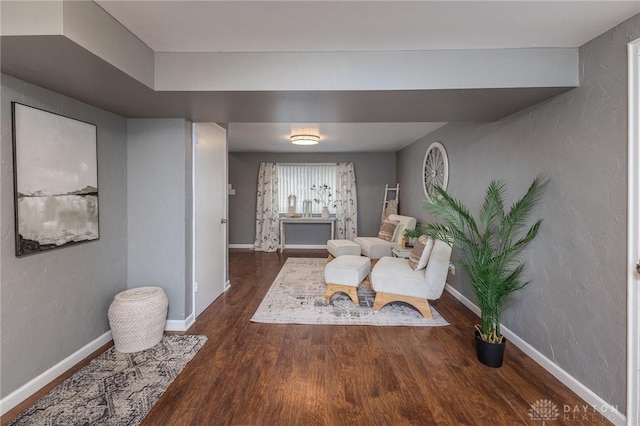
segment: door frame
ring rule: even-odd
[[[640,332],[638,275],[636,271],[636,265],[640,259],[639,247],[640,237],[640,126],[640,39],[628,43],[628,127],[628,210],[627,267],[627,408],[626,412],[627,424],[637,425],[640,420],[639,405],[638,400],[640,396],[640,381],[638,372],[640,367]]]

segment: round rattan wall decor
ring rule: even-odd
[[[442,143],[440,142],[433,142],[428,148],[425,155],[423,165],[423,171],[422,180],[425,196],[430,197],[436,195],[435,186],[440,186],[446,190],[449,176],[449,169],[447,153]]]

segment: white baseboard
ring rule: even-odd
[[[165,331],[187,331],[195,322],[194,314],[192,313],[184,320],[167,320],[165,326]]]
[[[501,325],[501,332],[507,339],[560,381],[561,382],[589,404],[589,409],[593,408],[603,415],[606,419],[618,426],[623,426],[627,423],[625,415],[619,412],[617,408],[608,403],[571,375],[528,343],[507,328]],[[479,307],[453,287],[448,284],[444,287],[451,295],[462,303],[479,317],[480,311]],[[531,401],[532,405],[536,401]],[[562,408],[558,409],[562,412]]]
[[[285,250],[288,249],[325,249],[327,248],[326,244],[322,245],[298,245],[292,244],[290,245],[286,244],[285,246]]]
[[[10,410],[25,400],[50,383],[68,370],[76,365],[92,353],[112,340],[112,332],[108,331],[47,370],[0,400],[0,415],[4,415]]]
[[[447,283],[444,288],[455,298],[461,302],[475,314],[480,317],[480,311],[479,307],[472,302],[458,291]]]
[[[287,244],[284,249],[326,249],[326,244],[322,245],[305,245]],[[229,244],[227,248],[234,249],[253,249],[255,245],[251,244]]]
[[[0,400],[0,415],[3,415],[16,406],[50,383],[65,372],[76,365],[92,353],[107,343],[112,340],[112,333],[109,331],[86,345],[60,362],[25,384],[4,398]],[[193,313],[184,320],[167,320],[165,328],[166,331],[186,331],[195,321]]]
[[[224,285],[223,292],[226,292],[231,286],[230,280],[227,280]]]

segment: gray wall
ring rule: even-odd
[[[526,276],[532,283],[508,305],[502,318],[506,326],[621,412],[625,412],[626,354],[626,302],[627,114],[627,64],[626,43],[640,36],[640,14],[584,45],[580,51],[581,87],[491,124],[450,124],[397,153],[400,186],[413,196],[404,198],[407,211],[425,219],[421,208],[422,190],[420,176],[425,149],[433,141],[441,141],[446,147],[450,162],[449,192],[462,200],[476,213],[490,179],[503,178],[509,183],[512,200],[520,196],[537,173],[544,171],[551,179],[542,203],[534,215],[544,218],[540,234],[524,255],[529,267]],[[449,283],[472,300],[469,283],[460,274],[449,277]]]
[[[185,172],[187,161],[191,161],[186,142],[188,138],[186,121],[182,119],[128,119],[127,123],[128,207],[128,288],[150,285],[155,285],[163,288],[169,300],[169,310],[168,319],[182,320],[190,313],[191,301],[190,281],[187,285],[186,269],[187,227],[187,217],[190,209],[187,205],[187,187],[191,185]],[[187,286],[189,291],[188,298],[186,291]]]
[[[253,244],[255,236],[255,220],[257,179],[260,161],[283,162],[327,162],[350,161],[354,163],[356,176],[358,197],[358,235],[369,236],[377,235],[380,224],[385,183],[395,187],[396,179],[396,153],[365,153],[287,154],[265,153],[229,153],[229,182],[236,191],[236,195],[229,197],[229,244]],[[330,230],[316,225],[307,225],[298,224],[287,226],[287,244],[325,244]],[[404,200],[401,189],[400,196],[401,204]],[[403,211],[402,204],[399,211]]]
[[[1,253],[1,360],[1,398],[5,396],[108,331],[107,309],[115,294],[126,289],[127,257],[127,213],[126,122],[123,118],[3,74],[1,78],[2,93],[1,102],[1,197],[0,218],[2,233]],[[11,113],[11,100],[92,123],[97,125],[98,149],[100,236],[99,240],[19,258],[15,257]]]

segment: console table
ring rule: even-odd
[[[283,252],[285,248],[285,224],[288,223],[316,224],[330,224],[331,226],[330,237],[328,238],[333,240],[334,236],[336,217],[324,218],[317,217],[305,218],[293,218],[281,217],[279,225],[280,227],[280,251]]]

